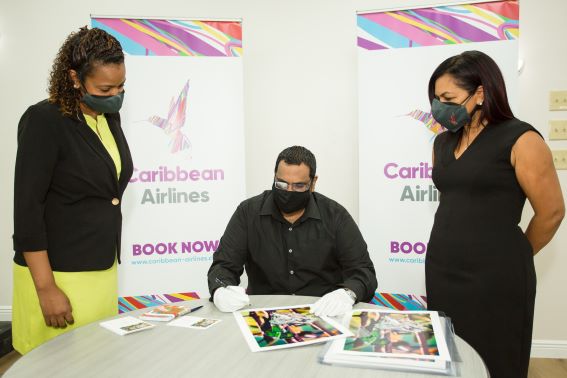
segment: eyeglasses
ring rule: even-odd
[[[291,190],[295,192],[304,192],[310,189],[310,182],[308,183],[294,183],[290,184],[284,181],[281,181],[275,180],[274,183],[275,188],[287,191],[290,186]]]

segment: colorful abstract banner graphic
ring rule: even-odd
[[[519,38],[519,6],[518,1],[500,1],[467,5],[459,5],[363,14],[357,15],[358,35],[358,47],[367,50],[406,48],[455,44],[462,44],[474,42],[486,42],[502,40],[514,40]]]
[[[191,292],[186,293],[181,293],[163,294],[151,295],[135,296],[119,297],[119,313],[123,313],[143,308],[151,307],[165,304],[200,299],[197,293]]]
[[[200,56],[215,57],[241,57],[243,52],[242,41],[242,27],[240,22],[228,21],[200,21],[178,20],[147,19],[109,18],[92,18],[92,26],[102,29],[110,33],[118,39],[126,53],[132,55],[155,56],[179,56],[196,57]]]
[[[408,310],[423,310],[427,309],[427,301],[425,296],[415,295],[398,294],[384,293],[376,292],[373,299],[372,298],[371,303],[382,306],[401,311]]]

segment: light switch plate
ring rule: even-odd
[[[550,120],[549,123],[549,140],[567,140],[567,120]]]
[[[567,91],[550,91],[549,94],[550,95],[549,100],[549,110],[567,110]]]
[[[567,169],[567,150],[551,150],[554,164],[556,169],[559,170],[563,170]]]

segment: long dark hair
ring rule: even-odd
[[[495,123],[514,118],[512,111],[509,105],[503,76],[497,64],[491,57],[480,51],[467,51],[458,55],[448,58],[439,65],[433,73],[430,79],[428,87],[429,100],[432,102],[435,95],[435,83],[438,78],[446,74],[451,75],[456,81],[457,85],[465,90],[471,95],[478,87],[482,85],[484,90],[484,100],[482,105],[479,110],[480,114],[480,120],[485,120],[489,123]]]
[[[96,28],[89,29],[85,26],[69,35],[60,49],[54,61],[50,74],[48,90],[50,103],[58,104],[62,114],[69,115],[79,112],[81,93],[79,89],[74,88],[74,84],[69,74],[71,68],[77,72],[79,79],[82,83],[98,64],[119,64],[124,62],[124,55],[120,43],[112,36],[103,30]]]

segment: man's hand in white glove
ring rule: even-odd
[[[355,300],[348,294],[346,290],[341,288],[327,294],[320,298],[316,303],[312,305],[310,311],[316,315],[321,316],[335,316],[343,314],[351,310],[355,302]]]
[[[224,287],[220,287],[214,291],[213,301],[217,308],[222,312],[232,312],[242,308],[250,303],[249,296],[245,293],[245,289],[243,287],[235,286],[228,286]]]

